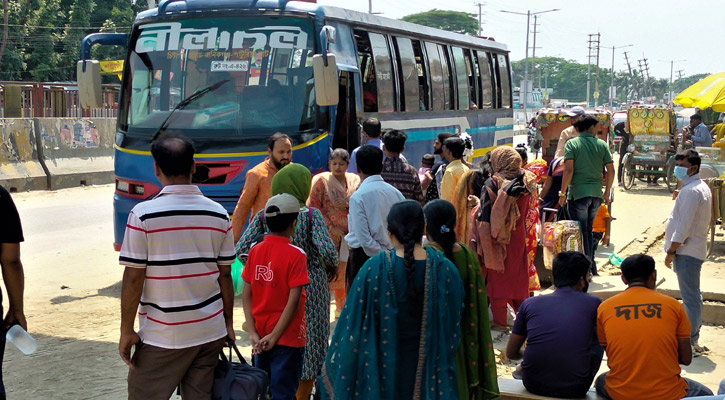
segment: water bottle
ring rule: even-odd
[[[609,256],[609,260],[612,265],[616,266],[620,266],[623,261],[624,260],[615,253],[613,253]]]
[[[6,336],[7,341],[11,343],[17,347],[21,352],[27,355],[33,354],[37,349],[38,345],[36,340],[19,325],[15,324],[7,331]]]

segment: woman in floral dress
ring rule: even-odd
[[[347,260],[344,256],[347,252],[343,238],[348,232],[349,199],[359,185],[360,179],[358,175],[346,172],[349,164],[349,153],[344,149],[336,149],[331,153],[329,161],[329,172],[320,173],[313,178],[311,192],[306,204],[310,207],[317,208],[322,214],[336,249],[341,256],[338,263],[337,276],[330,284],[330,288],[335,299],[336,309],[336,317],[340,314],[346,297],[344,280]]]
[[[307,266],[310,283],[306,288],[307,297],[305,305],[306,331],[306,342],[301,380],[297,394],[298,399],[309,399],[315,379],[320,373],[327,352],[330,327],[330,293],[328,275],[337,266],[338,258],[336,249],[326,227],[324,218],[320,210],[304,207],[311,189],[311,172],[301,164],[289,164],[276,173],[271,184],[271,196],[285,192],[293,195],[300,203],[301,207],[294,234],[291,238],[291,243],[303,249],[307,256]],[[236,251],[239,258],[248,253],[250,248],[266,230],[263,221],[263,210],[254,216],[247,229],[237,244]]]

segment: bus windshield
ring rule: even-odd
[[[315,129],[316,121],[312,64],[314,49],[314,38],[311,20],[291,17],[228,17],[224,18],[193,18],[139,25],[133,34],[129,46],[130,52],[124,91],[119,117],[121,131],[138,135],[152,135],[178,103],[196,91],[222,81],[227,81],[218,88],[177,111],[170,117],[167,129],[183,133],[190,137],[214,137],[243,138],[265,136],[278,131],[292,134]]]

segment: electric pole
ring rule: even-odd
[[[591,84],[591,62],[593,57],[596,57],[592,54],[594,49],[596,49],[597,68],[598,70],[598,65],[600,38],[600,34],[599,33],[595,34],[589,34],[588,45],[588,54],[587,77],[587,84],[586,97],[587,105],[588,107],[590,102]],[[595,96],[595,98],[598,98],[598,92]],[[598,78],[597,80],[597,86],[598,84]]]
[[[483,15],[482,8],[485,4],[486,3],[482,3],[478,2],[480,3],[474,3],[478,8],[478,36],[482,36],[482,28],[483,22],[482,17]]]
[[[371,14],[373,14],[372,0],[367,1],[369,2],[369,9],[368,13]]]
[[[612,52],[612,65],[610,73],[610,84],[608,97],[610,106],[611,107],[615,99],[614,78],[614,74],[615,62],[614,64],[615,56],[615,50],[618,48],[624,48],[634,46],[632,44],[621,46],[611,46]],[[602,46],[600,47],[607,48],[611,47]],[[629,63],[627,59],[628,68],[629,67]],[[624,52],[625,56],[626,58],[626,52]],[[631,74],[631,67],[630,69],[630,76]]]
[[[677,71],[676,71],[678,76],[678,80],[682,79],[684,76],[683,72],[685,71],[683,70],[679,70]]]
[[[538,31],[537,29],[538,25],[537,18],[538,20],[538,15],[534,15],[534,24],[533,37],[532,60],[532,79],[531,77],[532,83],[535,79],[536,75],[536,66],[535,53],[537,48],[536,45],[536,39]],[[541,85],[541,78],[539,74],[539,84],[538,86],[540,89]]]
[[[638,95],[637,84],[634,78],[634,74],[628,57],[628,52],[624,51],[624,55],[626,62],[629,74],[630,80],[629,78],[630,88],[630,96],[625,100],[628,100],[632,97],[636,97],[635,94]]]
[[[531,15],[537,16],[536,15],[548,12],[559,11],[559,9],[552,9],[548,10],[542,11],[532,13],[529,9],[526,13],[516,12],[512,11],[500,10],[500,12],[527,16],[526,31],[526,42],[525,61],[524,80],[524,84],[522,90],[521,89],[523,99],[522,103],[523,107],[524,115],[526,115],[526,111],[528,104],[528,59],[529,41],[530,23],[530,19]],[[528,116],[526,116],[525,120],[528,120]]]

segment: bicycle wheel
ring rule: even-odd
[[[623,186],[625,190],[630,190],[633,186],[636,173],[635,165],[632,165],[632,158],[631,153],[627,153],[624,157],[623,165],[625,173],[623,179]]]
[[[670,162],[666,168],[667,173],[665,177],[666,184],[670,193],[673,193],[676,189],[678,185],[678,181],[674,176],[674,165],[675,167],[674,160]]]

